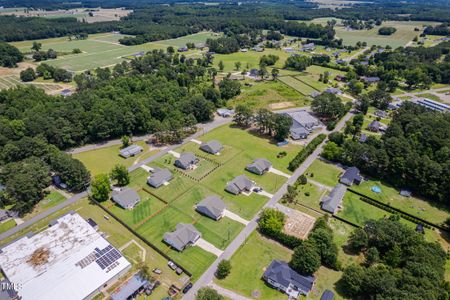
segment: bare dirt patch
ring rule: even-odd
[[[288,217],[284,226],[284,230],[286,234],[295,236],[301,239],[305,239],[308,237],[309,233],[313,227],[315,222],[315,218],[304,213],[296,210],[291,210],[291,213],[286,217]]]
[[[280,103],[275,103],[269,104],[269,108],[275,110],[284,109],[286,108],[295,106],[294,103],[290,102],[278,102]]]

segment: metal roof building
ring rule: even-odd
[[[134,156],[143,151],[143,149],[141,146],[137,145],[131,145],[127,147],[120,150],[120,156],[125,157],[123,158],[127,158],[133,156]]]
[[[60,299],[69,300],[90,299],[95,295],[106,285],[111,285],[131,268],[131,264],[106,240],[79,215],[75,213],[69,213],[56,220],[52,226],[41,232],[34,235],[27,235],[0,249],[0,266],[9,281],[21,287],[17,291],[22,300],[49,300]]]

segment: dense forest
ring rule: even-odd
[[[7,67],[13,67],[17,66],[17,63],[23,61],[24,57],[22,53],[15,47],[4,42],[0,42],[0,66]]]
[[[239,91],[240,84],[221,84],[219,89],[203,84],[214,76],[208,67],[210,63],[202,59],[193,60],[173,53],[173,48],[171,52],[155,51],[130,63],[119,64],[112,69],[100,69],[75,76],[74,80],[78,84],[79,93],[66,97],[46,95],[42,90],[32,87],[22,87],[0,92],[0,163],[4,166],[0,173],[0,183],[7,187],[0,197],[1,204],[15,204],[13,208],[26,213],[43,195],[42,191],[50,182],[49,171],[59,174],[73,192],[83,190],[89,182],[89,174],[81,163],[58,149],[64,149],[86,143],[135,134],[156,133],[156,138],[161,142],[178,142],[187,134],[191,132],[197,123],[210,120],[216,104],[220,105],[222,96]]]
[[[346,295],[353,299],[426,299],[431,300],[448,299],[449,287],[448,282],[444,282],[444,276],[447,254],[437,242],[433,243],[427,242],[422,235],[416,232],[411,228],[400,222],[397,216],[392,216],[387,219],[373,220],[367,221],[362,229],[356,229],[350,237],[348,244],[348,250],[358,254],[363,253],[365,259],[362,265],[353,264],[345,268],[342,278],[338,284]]]
[[[365,174],[385,180],[398,187],[410,189],[416,194],[436,201],[445,202],[448,206],[450,198],[450,143],[450,114],[431,111],[418,105],[405,102],[395,115],[388,129],[381,139],[369,138],[366,143],[360,143],[355,139],[349,139],[337,145],[333,142],[327,144],[326,151],[334,148],[328,158],[336,160],[348,165],[354,165],[361,169]]]

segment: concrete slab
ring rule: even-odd
[[[282,176],[288,178],[290,178],[291,175],[285,173],[272,167],[269,170],[269,172]]]
[[[195,139],[191,139],[191,142],[193,142],[200,145],[203,143],[200,141]]]
[[[171,150],[167,152],[175,157],[175,158],[179,158],[180,156],[180,154],[179,153],[172,150]]]
[[[223,251],[217,248],[213,245],[205,240],[201,238],[197,240],[197,241],[194,245],[198,246],[204,250],[209,252],[219,257],[223,252]]]
[[[248,221],[244,219],[238,215],[230,211],[225,209],[224,214],[224,216],[229,218],[233,220],[241,223],[245,225],[248,225],[249,221]]]
[[[148,172],[152,172],[154,169],[146,165],[141,165],[140,167],[146,171]]]
[[[270,198],[274,197],[273,196],[273,194],[271,194],[265,191],[261,191],[259,192],[255,192],[256,194],[260,195]]]

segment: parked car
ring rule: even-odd
[[[255,192],[260,192],[264,190],[260,187],[254,187],[253,190]]]
[[[187,285],[186,286],[183,290],[182,292],[185,294],[192,288],[193,284],[191,283],[190,283]]]
[[[159,268],[156,268],[152,270],[153,273],[154,271],[154,273],[159,275],[163,273],[162,272]]]
[[[171,261],[170,262],[169,260],[168,265],[172,270],[175,270],[177,267],[177,265]]]
[[[180,275],[184,272],[183,271],[182,269],[178,267],[176,270],[176,274],[179,275]]]

